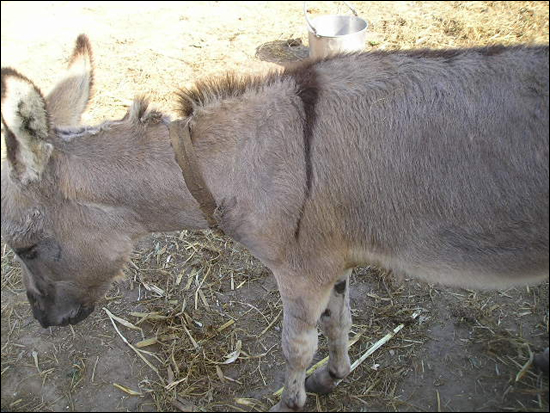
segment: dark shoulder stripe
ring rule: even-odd
[[[313,181],[311,152],[312,150],[314,130],[317,119],[316,107],[318,100],[320,87],[317,73],[314,66],[315,61],[307,61],[307,62],[286,70],[284,75],[293,79],[298,88],[297,93],[302,102],[304,112],[303,129],[303,143],[306,181],[304,198],[302,204],[295,228],[295,238],[298,239],[300,234],[301,224],[305,208],[305,204],[309,198]]]

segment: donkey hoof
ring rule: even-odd
[[[305,384],[306,391],[309,392],[319,394],[327,394],[333,391],[335,387],[334,381],[325,369],[321,370],[322,371],[317,371],[306,379]]]
[[[287,406],[286,404],[281,401],[281,402],[278,403],[269,410],[269,412],[296,412],[302,410],[300,409],[293,409]]]

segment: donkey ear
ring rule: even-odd
[[[9,68],[1,69],[1,118],[4,125],[4,134],[6,146],[6,157],[11,167],[12,175],[24,184],[40,180],[42,173],[47,165],[53,149],[53,145],[46,141],[50,131],[48,114],[45,100],[40,92],[31,81],[14,70]]]
[[[66,126],[75,126],[79,125],[81,117],[91,97],[91,90],[93,82],[93,59],[91,45],[86,35],[82,34],[77,37],[76,44],[69,62],[69,66],[64,76],[48,95],[46,99],[51,119],[53,125]]]

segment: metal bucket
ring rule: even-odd
[[[354,16],[338,15],[325,15],[310,20],[307,13],[306,1],[304,4],[304,13],[308,28],[309,34],[309,56],[313,58],[322,58],[340,52],[358,52],[364,49],[368,25],[366,21],[358,17],[356,11],[348,2],[344,2],[354,14]]]

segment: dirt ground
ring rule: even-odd
[[[207,232],[182,232],[150,235],[137,245],[124,280],[116,283],[92,316],[74,327],[44,329],[33,319],[11,250],[2,243],[1,304],[1,411],[263,411],[278,401],[273,393],[282,386],[284,364],[280,346],[281,304],[274,280],[268,270],[232,240]],[[548,379],[529,366],[529,355],[548,346],[549,320],[548,285],[495,292],[480,292],[429,285],[408,279],[400,281],[380,269],[368,267],[355,270],[351,281],[354,322],[352,336],[359,335],[350,352],[352,362],[392,329],[403,323],[403,329],[365,361],[330,396],[308,397],[307,411],[548,411]],[[301,2],[1,2],[1,64],[19,70],[47,92],[64,68],[78,34],[87,33],[93,45],[96,69],[95,94],[83,121],[90,123],[122,117],[135,95],[148,94],[157,107],[173,115],[175,90],[200,78],[232,70],[240,72],[260,72],[306,56],[308,43]],[[360,15],[370,23],[365,49],[464,47],[477,45],[531,43],[548,44],[549,2],[355,2]],[[311,14],[346,12],[338,2],[308,2]],[[327,355],[326,341],[321,337],[316,363]],[[419,310],[420,316],[412,322],[411,315]]]

